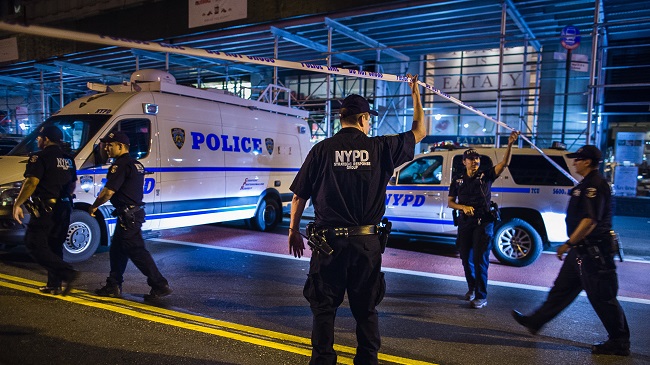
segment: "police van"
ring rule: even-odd
[[[493,254],[500,262],[515,266],[526,266],[535,261],[542,252],[544,245],[554,242],[562,242],[568,239],[566,231],[565,214],[573,181],[554,166],[536,150],[529,148],[513,148],[510,164],[492,186],[492,200],[500,206],[501,220],[495,223],[495,232],[492,244]],[[462,160],[463,148],[452,148],[417,155],[413,160],[398,167],[390,181],[387,191],[385,216],[392,222],[393,231],[407,234],[412,237],[420,235],[454,238],[458,229],[453,225],[452,209],[447,206],[451,178],[465,169]],[[489,168],[502,160],[506,148],[476,148],[480,155],[481,169]],[[574,169],[570,160],[566,158],[567,151],[547,148],[544,153],[577,180],[581,179]]]
[[[309,128],[306,120],[308,112],[285,106],[241,98],[222,91],[202,90],[177,84],[171,73],[155,70],[140,70],[131,76],[130,82],[111,86],[88,83],[89,88],[100,92],[71,102],[42,124],[54,125],[62,129],[64,146],[76,161],[78,178],[71,221],[64,247],[64,258],[71,263],[89,259],[100,245],[107,245],[116,223],[110,204],[102,205],[94,219],[86,212],[104,185],[109,162],[100,139],[113,131],[124,131],[130,138],[130,153],[145,166],[144,200],[147,217],[142,229],[150,231],[234,220],[248,219],[254,228],[265,231],[273,229],[288,210],[292,195],[289,186],[311,147]],[[0,243],[21,242],[25,227],[12,220],[12,206],[21,186],[27,155],[37,150],[36,132],[32,132],[6,156],[0,156]]]

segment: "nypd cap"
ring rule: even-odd
[[[123,132],[119,131],[115,131],[117,132],[113,132],[109,133],[106,137],[100,139],[100,141],[105,143],[116,142],[121,143],[125,145],[130,145],[130,141],[128,136]]]
[[[378,112],[371,110],[368,101],[363,97],[359,95],[355,94],[351,94],[344,99],[341,105],[340,113],[340,117],[344,118],[351,115],[361,114],[366,112],[372,114],[370,115],[378,116]]]
[[[576,152],[568,154],[567,157],[573,159],[589,159],[593,162],[598,163],[602,162],[602,154],[600,150],[596,147],[592,145],[585,145],[577,150]]]
[[[61,130],[57,127],[53,125],[49,125],[51,126],[45,126],[40,128],[38,132],[38,136],[47,138],[52,142],[56,143],[60,143],[63,138],[63,134]]]
[[[476,149],[467,149],[463,154],[463,159],[473,159],[480,156]]]

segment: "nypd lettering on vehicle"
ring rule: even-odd
[[[406,206],[419,207],[425,204],[426,199],[425,195],[401,194],[387,194],[386,199],[386,205],[399,206]]]

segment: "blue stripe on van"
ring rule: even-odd
[[[147,220],[152,220],[174,218],[181,217],[194,216],[198,216],[208,214],[220,213],[243,210],[253,209],[257,206],[254,205],[250,205],[246,206],[230,207],[210,209],[199,211],[191,211],[179,212],[163,213],[147,214],[146,217]],[[108,224],[116,224],[117,218],[108,218],[104,221]]]
[[[232,172],[298,172],[300,168],[281,168],[259,167],[173,167],[153,168],[147,167],[145,171],[152,172],[215,172],[215,171]],[[109,171],[106,169],[86,169],[82,170],[78,170],[77,175],[88,174],[105,174]]]

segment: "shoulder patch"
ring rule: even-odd
[[[596,197],[597,193],[597,189],[592,187],[588,188],[587,187],[586,193],[586,197],[588,198],[592,198]]]
[[[35,163],[37,161],[38,157],[38,155],[32,155],[29,160],[30,163]]]
[[[112,167],[111,165],[110,172],[110,173],[115,174],[118,168],[118,166],[117,165],[113,165]]]

